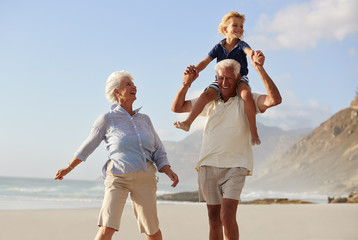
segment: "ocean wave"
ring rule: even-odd
[[[244,189],[241,195],[241,199],[245,201],[258,199],[271,198],[283,198],[303,200],[309,201],[317,203],[326,203],[327,201],[327,196],[319,193],[317,192],[289,192],[267,191],[252,191],[249,189]]]
[[[10,192],[21,193],[38,193],[51,192],[55,192],[59,189],[53,188],[48,188],[44,187],[36,188],[26,188],[15,187],[11,188],[7,188],[6,191]]]

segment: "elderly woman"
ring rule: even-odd
[[[103,139],[105,143],[109,159],[103,167],[103,172],[105,176],[105,193],[102,208],[100,212],[98,226],[100,227],[95,240],[111,239],[114,233],[119,230],[121,216],[128,194],[130,194],[135,214],[138,224],[140,232],[145,233],[148,240],[161,240],[162,238],[157,215],[156,200],[156,195],[157,183],[155,174],[157,168],[160,172],[164,172],[173,182],[172,186],[175,187],[178,183],[178,177],[171,169],[163,145],[158,136],[148,116],[144,114],[139,113],[139,109],[133,110],[132,106],[136,98],[137,89],[133,82],[133,78],[129,72],[125,71],[116,71],[109,76],[106,82],[106,97],[112,103],[116,102],[108,113],[102,115],[96,120],[89,136],[80,147],[76,153],[74,159],[70,162],[66,168],[58,170],[55,179],[61,180],[66,175],[89,156],[98,146]]]

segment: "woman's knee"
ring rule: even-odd
[[[160,228],[155,234],[151,235],[146,234],[147,239],[150,240],[162,240],[162,234]]]
[[[116,230],[115,229],[103,226],[101,226],[98,231],[96,240],[109,239],[112,237]]]

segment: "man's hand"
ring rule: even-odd
[[[195,66],[191,65],[189,66],[188,66],[184,72],[183,83],[183,85],[188,85],[190,87],[192,83],[199,75],[199,74]]]

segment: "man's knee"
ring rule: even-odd
[[[224,226],[229,226],[234,223],[236,223],[236,212],[234,213],[233,211],[223,210],[221,213],[220,218],[223,225]]]
[[[208,216],[210,225],[221,225],[221,224],[220,207],[208,207]]]
[[[236,223],[236,214],[237,210],[238,202],[237,200],[229,199],[224,199],[223,202],[222,208],[220,214],[221,221],[224,226],[226,225],[227,226],[233,224],[231,223]]]

